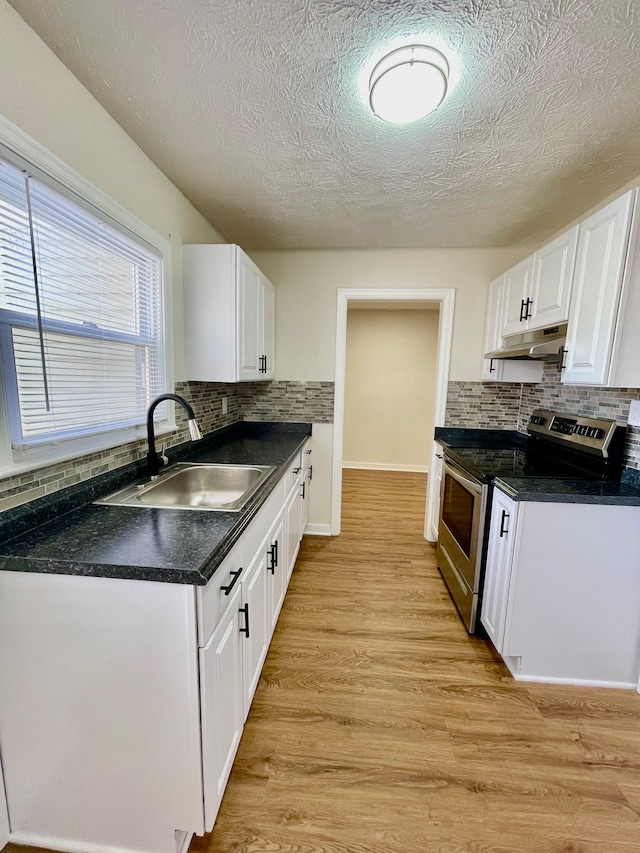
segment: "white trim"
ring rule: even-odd
[[[565,685],[588,687],[593,687],[617,689],[628,689],[635,690],[637,685],[633,682],[624,682],[606,681],[583,679],[555,677],[549,677],[517,674],[513,676],[514,680],[519,682],[542,683]]]
[[[170,241],[126,209],[67,164],[6,118],[0,114],[0,143],[57,182],[117,221],[120,225],[164,252],[170,252]]]
[[[399,302],[403,301],[440,303],[436,380],[434,408],[434,427],[443,426],[445,417],[455,298],[455,289],[353,289],[339,288],[337,295],[336,349],[332,482],[331,513],[331,535],[340,534],[341,518],[342,470],[344,414],[347,311],[349,302],[358,300]],[[431,499],[432,479],[429,478],[427,490],[427,507]],[[426,539],[426,517],[425,513],[425,535]]]
[[[332,536],[330,524],[307,524],[304,533],[305,535],[328,536]]]
[[[18,845],[41,848],[69,853],[140,853],[139,849],[125,848],[82,841],[76,841],[68,839],[61,840],[55,837],[43,836],[21,832],[10,832],[10,842]]]
[[[417,473],[428,473],[429,469],[429,465],[404,465],[393,463],[353,462],[343,461],[342,465],[343,469],[347,468],[349,469],[362,470],[385,471],[410,472]]]
[[[577,686],[606,688],[617,689],[636,689],[636,684],[632,682],[625,682],[607,681],[573,678],[531,675],[523,674],[519,672],[522,664],[522,656],[504,656],[503,660],[514,680],[519,682],[542,683]]]

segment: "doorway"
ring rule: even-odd
[[[361,289],[339,289],[337,305],[335,391],[333,451],[331,533],[338,536],[341,526],[342,470],[343,459],[347,328],[347,314],[349,306],[357,302],[384,307],[405,307],[409,304],[426,308],[437,308],[439,313],[435,392],[433,422],[435,427],[444,425],[452,334],[455,293],[455,289],[379,289],[375,290]],[[434,505],[433,478],[428,478],[426,508]],[[427,511],[425,517],[425,538],[430,538],[427,527]],[[431,446],[433,446],[432,436],[429,436]]]

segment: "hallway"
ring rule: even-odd
[[[338,538],[305,537],[214,831],[191,842],[190,853],[553,853],[636,853],[640,847],[640,696],[633,692],[518,684],[513,681],[488,641],[467,635],[435,566],[435,551],[423,538],[425,474],[344,470],[343,531]]]

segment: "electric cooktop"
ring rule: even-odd
[[[445,447],[445,456],[480,480],[488,481],[496,477],[609,480],[619,480],[625,429],[608,420],[568,415],[537,409],[530,418],[527,430],[530,435],[524,443],[513,438],[513,434],[506,433],[504,446],[496,446],[495,436],[490,447]]]

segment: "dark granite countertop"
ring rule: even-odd
[[[640,482],[636,472],[632,469],[626,469],[623,473],[621,481],[610,482],[562,479],[498,477],[494,480],[495,487],[499,488],[516,501],[523,501],[631,506],[640,506]]]
[[[73,500],[61,493],[39,501],[39,508],[19,507],[9,512],[13,530],[21,530],[19,534],[0,543],[0,570],[69,574],[204,585],[240,537],[286,470],[296,453],[311,433],[310,424],[255,424],[241,423],[205,438],[204,442],[185,445],[169,460],[220,463],[264,464],[277,467],[240,513],[108,506],[87,503],[124,485],[128,474],[120,475],[116,485],[112,474],[92,482],[74,490]],[[141,467],[129,465],[128,482],[140,477]],[[4,536],[11,529],[4,523]],[[31,529],[24,530],[26,518]]]
[[[446,447],[457,448],[476,448],[495,449],[515,447],[525,447],[528,436],[515,430],[487,429],[459,428],[436,427],[434,436],[436,441]]]

